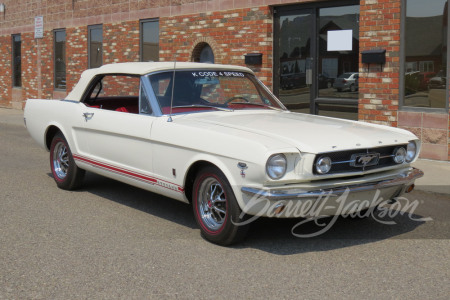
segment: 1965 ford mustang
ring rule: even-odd
[[[250,69],[243,67],[193,63],[170,63],[120,63],[87,70],[83,73],[79,82],[65,99],[58,101],[31,99],[26,102],[25,123],[30,134],[41,146],[49,151],[51,172],[58,187],[69,190],[79,187],[86,170],[191,204],[203,236],[208,240],[225,246],[244,238],[252,216],[284,217],[310,217],[314,209],[322,217],[366,211],[378,205],[381,200],[391,199],[411,190],[415,180],[424,174],[409,165],[417,158],[421,145],[416,136],[404,130],[371,124],[289,112],[254,75]]]

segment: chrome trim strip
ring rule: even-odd
[[[341,195],[349,189],[349,193],[369,191],[374,190],[397,186],[403,186],[423,176],[424,172],[416,168],[412,168],[396,175],[389,175],[387,179],[364,183],[339,187],[335,189],[323,189],[308,191],[299,191],[299,189],[260,189],[248,187],[241,187],[241,192],[251,197],[263,198],[275,201],[280,200],[314,198],[326,196],[336,197]]]
[[[349,160],[347,161],[339,161],[333,162],[332,160],[332,164],[336,164],[351,163],[356,161],[354,160]],[[387,155],[385,156],[380,156],[379,159],[388,158],[390,157],[394,157],[394,155]]]

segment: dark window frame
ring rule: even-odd
[[[103,24],[98,24],[94,25],[88,25],[88,41],[87,39],[88,47],[88,68],[96,68],[91,66],[91,54],[90,56],[91,50],[91,30],[96,29],[101,29],[102,33],[102,38],[101,57],[101,65],[103,65]]]
[[[11,37],[11,63],[12,73],[11,77],[12,81],[12,87],[15,88],[22,88],[22,71],[21,62],[19,63],[20,67],[19,73],[20,75],[20,80],[19,84],[16,84],[15,76],[16,72],[15,71],[16,67],[15,58],[15,43],[14,39],[18,36],[20,40],[20,49],[19,47],[20,53],[20,59],[22,55],[21,51],[22,45],[21,47],[22,41],[21,35],[20,33],[18,34],[12,34]]]
[[[57,77],[56,76],[56,59],[57,61],[56,52],[56,33],[59,32],[64,32],[65,36],[65,44],[67,41],[67,33],[65,28],[62,28],[58,29],[54,29],[53,32],[53,66],[54,74],[53,78],[54,90],[62,91],[66,91],[67,87],[67,85],[66,84],[66,88],[58,88],[56,84]],[[67,83],[67,61],[65,61],[65,77]]]
[[[144,61],[143,59],[144,53],[143,44],[144,46],[143,35],[143,27],[144,23],[148,23],[150,22],[154,23],[158,23],[158,60],[155,61],[159,61],[160,57],[159,56],[159,44],[160,46],[159,39],[159,18],[151,18],[149,19],[143,19],[139,21],[139,59],[142,63]]]
[[[399,111],[425,112],[432,113],[444,113],[448,114],[449,108],[449,87],[450,89],[449,80],[449,76],[450,72],[447,66],[446,74],[447,78],[446,85],[447,83],[446,92],[446,108],[417,107],[407,106],[404,105],[405,95],[405,82],[406,60],[406,34],[407,0],[401,0],[401,18],[400,41],[400,50],[399,91]],[[447,24],[449,24],[450,18],[450,4],[447,8]],[[447,45],[450,45],[450,35],[447,29]],[[448,64],[450,53],[449,49],[447,49],[447,64]]]

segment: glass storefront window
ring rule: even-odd
[[[318,77],[318,91],[319,97],[332,98],[341,98],[358,99],[359,39],[359,5],[353,5],[351,6],[333,7],[321,8],[319,11],[319,23],[318,34],[319,38]]]
[[[89,62],[89,68],[96,68],[102,66],[103,62],[102,56],[103,46],[102,25],[92,25],[88,27],[88,37],[89,41],[88,42],[89,54],[88,58]]]
[[[359,26],[360,8],[357,1],[345,1],[345,3],[311,3],[303,5],[280,7],[275,16],[275,37],[274,52],[277,56],[275,63],[274,91],[286,107],[292,111],[338,117],[355,120],[358,116],[359,80]]]
[[[152,19],[154,20],[145,20],[141,21],[141,61],[159,61],[159,20]]]
[[[21,73],[21,35],[19,34],[14,34],[16,35],[12,35],[12,56],[13,82],[13,86],[16,87],[20,87],[22,86]]]
[[[413,107],[446,108],[447,100],[447,31],[448,5],[447,0],[435,0],[431,3],[427,1],[419,0],[406,0],[406,19],[404,23],[405,48],[404,75],[404,93],[403,106]]]
[[[54,73],[55,71],[54,80],[54,85],[55,89],[66,89],[66,32],[64,29],[54,30]]]
[[[304,10],[296,14],[280,17],[280,35],[279,39],[280,67],[280,79],[279,98],[288,109],[300,112],[308,113],[310,109],[310,86],[307,82],[307,61],[310,65],[311,53],[311,25],[314,19],[311,10]]]

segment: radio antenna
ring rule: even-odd
[[[167,121],[168,122],[172,122],[172,110],[174,94],[175,79],[176,67],[176,58],[175,56],[174,63],[173,75],[172,82],[172,88],[171,95],[170,110],[169,117]]]

